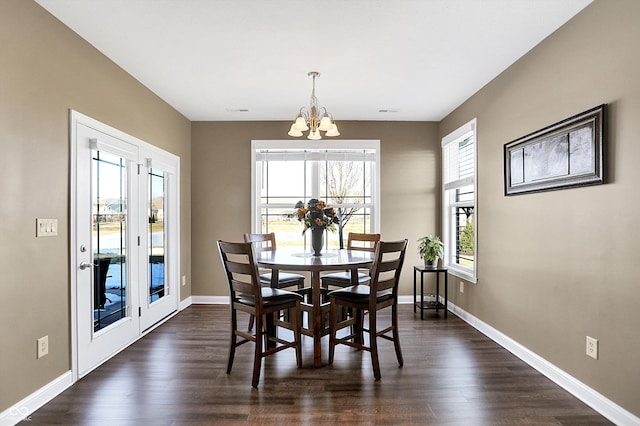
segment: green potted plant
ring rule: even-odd
[[[429,267],[432,268],[437,267],[438,259],[443,256],[443,244],[439,237],[432,234],[430,234],[417,240],[419,244],[418,247],[418,252],[421,258],[424,259],[425,267]]]

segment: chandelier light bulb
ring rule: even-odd
[[[289,136],[295,137],[299,137],[303,135],[302,131],[298,130],[295,123],[293,123],[288,133]]]
[[[307,138],[311,140],[318,140],[322,139],[319,130],[315,130],[310,132]]]
[[[331,120],[327,114],[325,113],[320,122],[319,128],[318,129],[322,131],[326,131],[330,130],[332,125]]]
[[[340,134],[338,130],[336,123],[332,124],[330,128],[325,134],[328,137],[332,137],[339,136]]]
[[[294,126],[296,131],[297,130],[301,132],[309,129],[309,128],[304,117],[300,114],[296,119],[293,125]]]

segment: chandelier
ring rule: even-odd
[[[331,114],[323,107],[318,107],[318,101],[315,95],[315,79],[320,76],[320,72],[312,71],[307,74],[313,78],[313,86],[312,90],[309,111],[304,107],[301,108],[297,116],[288,133],[289,136],[295,137],[299,137],[303,135],[302,131],[310,130],[307,138],[313,140],[318,140],[322,139],[320,131],[325,132],[325,136],[332,137],[339,136],[340,134]]]

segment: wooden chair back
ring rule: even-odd
[[[245,295],[254,298],[256,306],[262,305],[259,271],[255,259],[254,245],[250,242],[241,243],[227,242],[219,240],[218,245],[221,258],[228,284],[230,297],[232,303],[241,295]]]
[[[386,290],[392,290],[394,298],[397,297],[399,282],[401,271],[404,261],[408,239],[403,240],[386,242],[381,240],[378,244],[370,275],[371,279],[370,284],[371,288],[370,292],[370,296],[374,302],[378,292]]]
[[[274,251],[276,248],[276,242],[275,233],[258,234],[244,233],[244,241],[249,243],[253,243],[255,248],[256,252],[267,251]]]
[[[352,250],[358,250],[362,251],[375,252],[375,251],[380,240],[380,233],[375,234],[355,233],[350,232],[348,235],[347,245],[347,249]]]

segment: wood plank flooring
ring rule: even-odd
[[[294,350],[286,350],[264,360],[259,389],[250,388],[253,346],[248,344],[238,348],[232,374],[226,375],[229,315],[227,306],[193,305],[91,373],[31,416],[30,424],[99,425],[318,424],[515,425],[603,425],[612,423],[452,314],[446,320],[432,312],[425,313],[425,320],[421,321],[410,305],[401,305],[399,317],[404,366],[398,369],[392,342],[380,341],[381,382],[374,382],[369,353],[345,347],[337,347],[334,365],[313,369],[312,338],[303,337],[304,368],[296,369]],[[323,362],[327,359],[328,337],[323,338]]]

